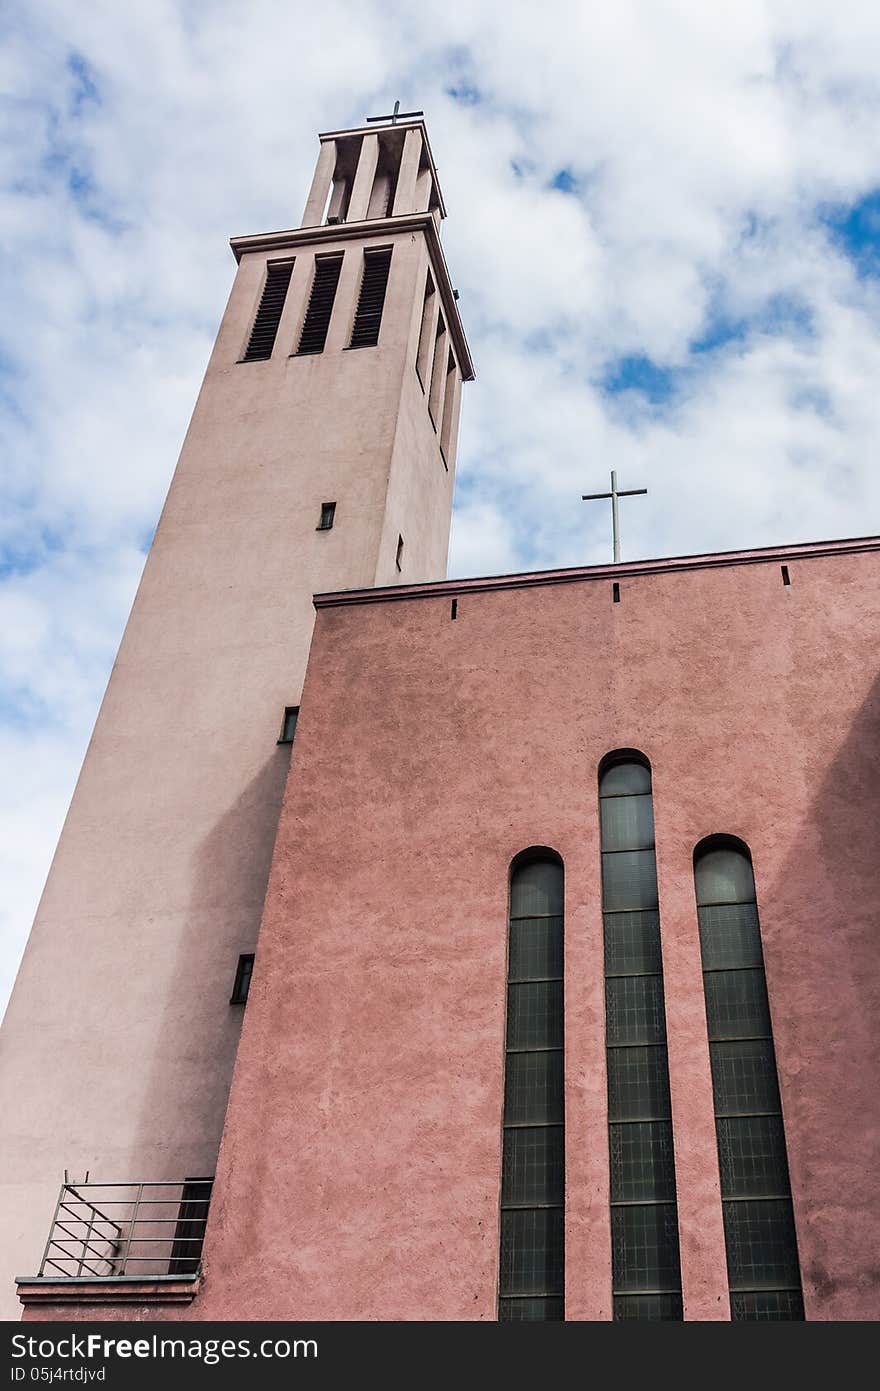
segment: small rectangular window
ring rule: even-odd
[[[266,279],[246,350],[242,361],[264,360],[269,358],[273,350],[293,268],[293,260],[283,263],[268,263],[266,270]]]
[[[332,529],[334,522],[336,502],[324,502],[322,506],[320,520],[316,530],[327,530]]]
[[[299,354],[320,354],[324,349],[342,265],[343,255],[339,254],[316,257],[314,276],[307,309],[301,333],[298,350]]]
[[[398,539],[396,555],[396,567],[398,571],[402,571],[402,557],[404,546],[403,538],[399,534]]]
[[[351,348],[377,345],[378,341],[392,255],[391,247],[386,249],[366,251],[364,255],[364,265],[360,291],[350,343]]]
[[[277,742],[279,743],[292,743],[294,738],[299,711],[299,707],[286,707],[285,709],[281,733]]]
[[[230,1004],[245,1004],[247,1000],[255,956],[251,953],[240,955],[236,972]]]

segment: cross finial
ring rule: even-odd
[[[425,116],[422,110],[400,113],[400,103],[399,99],[395,101],[393,111],[390,115],[376,116],[366,118],[367,123],[379,123],[396,125],[399,120]]]
[[[618,490],[616,471],[611,470],[611,491],[600,494],[582,495],[582,500],[611,499],[612,505],[613,559],[614,563],[620,563],[620,548],[618,502],[618,497],[647,494],[647,488],[627,490]]]

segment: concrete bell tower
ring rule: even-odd
[[[298,706],[310,646],[315,592],[437,580],[445,577],[461,387],[474,373],[438,234],[445,210],[422,114],[395,116],[323,135],[302,222],[298,229],[232,238],[237,274],[47,882],[4,1025],[0,1058],[2,1149],[0,1315],[17,1317],[14,1276],[36,1274],[64,1170],[96,1181],[171,1180],[213,1174],[242,1016],[229,999],[239,957],[254,950],[291,745],[278,741],[285,709]]]

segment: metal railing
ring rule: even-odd
[[[213,1179],[196,1179],[110,1184],[63,1182],[38,1275],[47,1278],[107,1278],[130,1276],[145,1278],[170,1275],[189,1276],[200,1271],[202,1247]]]

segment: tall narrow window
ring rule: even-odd
[[[717,1137],[732,1319],[736,1321],[803,1320],[804,1310],[783,1124],[753,871],[747,847],[730,839],[711,838],[695,851],[695,878]]]
[[[442,314],[438,314],[431,373],[431,381],[429,391],[429,414],[433,425],[438,430],[442,422],[442,410],[444,397],[446,354],[446,327]]]
[[[454,355],[450,349],[448,353],[442,419],[441,441],[440,446],[444,464],[448,469],[448,459],[453,426],[455,399],[457,384],[457,368]]]
[[[432,358],[432,340],[431,333],[433,318],[435,287],[429,270],[426,276],[426,280],[421,322],[416,364],[416,370],[420,383],[424,389],[430,384],[430,369]]]
[[[265,283],[243,361],[265,360],[269,358],[273,350],[293,268],[293,261],[282,263],[268,263]]]
[[[351,348],[377,345],[378,341],[391,261],[392,249],[388,249],[364,252],[364,265],[360,291],[350,343]]]
[[[556,1321],[564,1319],[564,1109],[563,1072],[563,866],[553,851],[537,850],[518,857],[511,874],[510,895],[505,1084],[503,1129],[499,1319],[503,1321]]]
[[[319,353],[324,349],[343,259],[342,254],[316,257],[314,276],[308,305],[300,338],[298,352],[302,354]]]
[[[396,553],[396,568],[398,571],[402,571],[402,562],[404,547],[404,542],[402,536],[399,534],[398,539]]]
[[[322,504],[320,518],[316,530],[327,530],[332,529],[334,523],[336,502],[326,502]]]
[[[628,751],[605,760],[599,781],[603,896],[612,1252],[613,1312],[615,1320],[680,1320],[683,1316],[656,867],[651,772],[640,756]]]

